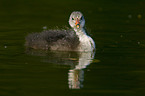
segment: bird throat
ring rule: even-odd
[[[74,31],[77,33],[75,34],[79,36],[79,37],[87,34],[86,33],[86,32],[84,28],[74,28]]]

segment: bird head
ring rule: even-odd
[[[84,17],[82,13],[78,11],[73,11],[75,12],[72,12],[69,19],[69,23],[72,28],[77,29],[83,28],[85,25],[85,21]]]

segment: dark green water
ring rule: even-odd
[[[45,0],[1,0],[0,3],[0,96],[58,96],[58,95],[65,96],[145,96],[145,29],[145,1],[143,0],[75,0],[71,1],[67,0],[51,0],[53,1]],[[80,57],[78,53],[58,52],[50,52],[38,51],[34,50],[30,52],[26,50],[24,45],[25,41],[25,37],[30,33],[35,32],[41,32],[43,27],[46,26],[50,29],[54,29],[58,27],[62,28],[66,26],[69,27],[68,20],[70,13],[75,10],[79,10],[84,14],[86,21],[86,26],[91,35],[91,37],[95,40],[97,49],[95,55],[93,62],[87,66],[83,69],[78,70],[74,70],[75,74],[81,78],[80,83],[80,89],[73,89],[69,87],[69,75],[73,68],[78,65],[78,60]]]

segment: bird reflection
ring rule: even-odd
[[[84,75],[84,71],[83,70],[75,69],[73,70],[69,70],[68,76],[68,80],[69,88],[72,89],[79,89],[83,87]]]
[[[68,75],[68,80],[69,88],[72,89],[79,89],[83,87],[84,75],[84,70],[83,69],[87,67],[92,61],[94,57],[95,52],[81,52],[79,55],[79,57],[78,64],[73,68],[69,70]]]
[[[95,53],[94,51],[92,52],[66,52],[52,51],[46,52],[42,51],[38,51],[32,50],[34,51],[27,50],[27,53],[32,55],[36,55],[45,57],[47,58],[43,58],[43,62],[54,63],[54,64],[63,65],[69,65],[71,67],[69,71],[68,72],[68,85],[70,89],[78,89],[83,88],[84,74],[84,69],[91,63],[94,58]]]

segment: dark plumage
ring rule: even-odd
[[[77,48],[80,42],[79,43],[79,39],[78,37],[74,31],[70,29],[66,30],[50,30],[44,31],[40,33],[34,33],[30,34],[26,37],[26,41],[25,46],[29,48],[37,49],[41,49],[48,50],[46,49],[53,50],[58,50],[73,51]]]

